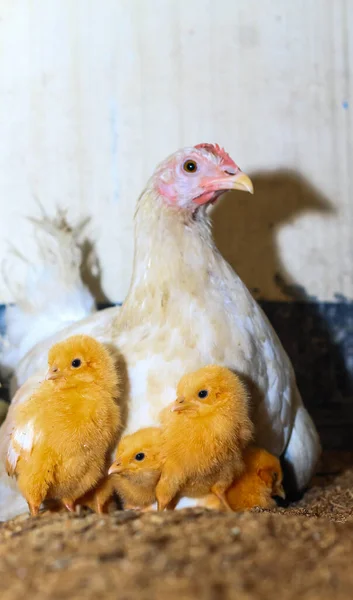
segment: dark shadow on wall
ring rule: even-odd
[[[268,298],[272,297],[285,300],[308,300],[306,293],[291,276],[287,270],[278,251],[277,235],[283,226],[292,223],[305,213],[333,213],[334,209],[328,199],[324,197],[299,175],[291,171],[279,171],[267,173],[258,173],[251,176],[254,186],[254,196],[245,193],[231,192],[215,206],[213,214],[213,230],[217,245],[222,254],[235,270],[256,298]]]
[[[329,213],[334,211],[328,200],[299,175],[288,170],[272,173],[259,173],[252,176],[255,193],[254,197],[236,192],[231,193],[215,207],[213,214],[214,234],[218,248],[252,292],[263,308],[279,336],[294,365],[300,390],[307,405],[318,426],[324,446],[330,448],[353,448],[353,303],[339,296],[334,303],[319,302],[308,294],[299,282],[294,281],[281,259],[276,238],[279,229],[307,212]],[[263,299],[276,296],[281,301],[269,301]]]
[[[102,287],[102,272],[100,263],[94,245],[90,239],[86,237],[80,244],[82,254],[81,273],[82,280],[87,286],[98,303],[107,306],[112,306]]]

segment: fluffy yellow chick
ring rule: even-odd
[[[142,428],[136,432],[122,438],[117,448],[115,460],[109,469],[107,477],[100,481],[95,489],[91,490],[81,498],[77,500],[77,505],[86,506],[98,513],[106,512],[115,493],[119,495],[126,509],[146,509],[156,502],[155,489],[161,473],[161,464],[162,460],[161,451],[161,430],[157,427]]]
[[[282,483],[283,475],[279,459],[265,450],[254,446],[249,446],[244,453],[245,470],[243,474],[234,481],[226,493],[226,497],[229,504],[233,511],[241,511],[250,510],[255,507],[267,508],[276,507],[275,496],[285,499],[285,494]],[[218,509],[222,508],[220,502],[213,496],[209,496],[203,504],[209,508]]]
[[[177,391],[178,398],[172,406],[169,414],[164,410],[162,414],[164,463],[161,477],[157,485],[156,494],[159,510],[173,509],[182,496],[193,497],[202,497],[210,493],[214,494],[226,508],[231,509],[225,493],[236,477],[240,476],[244,469],[243,450],[252,438],[253,428],[249,415],[248,396],[246,389],[239,378],[227,368],[211,365],[183,377],[178,384]]]
[[[285,498],[284,490],[282,485],[283,475],[279,459],[265,450],[257,447],[251,446],[244,452],[245,471],[232,485],[227,492],[227,500],[232,509],[236,511],[248,510],[254,507],[270,508],[276,505],[274,496]]]
[[[77,335],[57,344],[50,349],[48,357],[49,369],[46,378],[28,400],[16,406],[14,413],[14,423],[7,454],[7,474],[16,476],[19,489],[27,501],[31,515],[37,515],[42,501],[52,499],[61,500],[68,510],[73,510],[76,500],[97,484],[106,472],[111,454],[118,440],[120,424],[120,410],[117,402],[119,398],[119,380],[113,358],[101,343],[88,336]]]
[[[157,427],[148,427],[126,436],[122,438],[117,449],[116,458],[110,468],[108,473],[114,478],[114,484],[115,490],[121,498],[125,508],[147,508],[156,502],[156,486],[161,474],[163,457],[161,450],[162,436],[161,429]]]

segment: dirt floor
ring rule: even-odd
[[[46,513],[34,520],[25,515],[0,525],[0,600],[35,599],[117,598],[121,600],[180,600],[189,599],[226,600],[230,599],[245,600],[256,599],[347,600],[353,597],[353,455],[331,455],[326,460],[303,500],[289,508],[238,514],[215,513],[198,509],[159,513],[140,514],[128,511],[117,511],[108,516],[55,514]]]

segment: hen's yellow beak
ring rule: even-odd
[[[251,179],[244,173],[240,171],[239,173],[234,176],[231,176],[230,179],[232,179],[232,185],[231,189],[246,191],[252,194],[254,193],[253,185]]]
[[[253,185],[251,180],[246,174],[239,170],[235,175],[228,174],[223,178],[218,178],[214,181],[212,185],[215,190],[223,190],[227,191],[234,190],[240,190],[248,192],[253,194]]]

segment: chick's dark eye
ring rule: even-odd
[[[208,395],[208,391],[206,390],[200,390],[198,394],[198,397],[202,399],[206,398]]]
[[[81,366],[81,360],[77,358],[73,360],[71,364],[72,367],[77,368]]]
[[[183,166],[183,169],[187,172],[192,173],[196,171],[197,169],[197,164],[195,161],[191,160],[186,160]]]
[[[140,461],[141,461],[145,458],[145,454],[141,452],[137,454],[136,453],[135,460]]]

